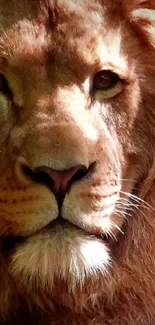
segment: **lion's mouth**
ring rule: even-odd
[[[65,219],[62,215],[62,210],[63,202],[67,193],[69,192],[73,182],[81,181],[81,178],[87,177],[91,177],[91,175],[94,171],[95,167],[95,163],[93,163],[88,170],[81,170],[75,174],[73,178],[69,182],[68,186],[67,191],[59,190],[59,192],[55,192],[52,179],[48,174],[44,172],[40,172],[36,173],[34,172],[26,166],[23,166],[23,172],[27,174],[27,175],[33,182],[41,184],[46,186],[49,190],[53,192],[57,201],[58,207],[58,214],[57,218],[48,223],[46,226],[37,230],[32,234],[24,235],[21,236],[9,235],[3,238],[3,245],[5,250],[9,251],[19,244],[26,241],[30,237],[45,230],[52,230],[53,233],[63,229],[67,227],[74,227],[75,229],[83,231],[87,236],[92,236],[103,241],[107,243],[111,242],[112,238],[107,234],[102,233],[97,229],[91,228],[86,229]]]
[[[39,233],[46,230],[52,230],[53,234],[59,231],[61,233],[62,230],[63,232],[63,229],[71,226],[78,229],[78,230],[81,229],[84,233],[85,231],[86,236],[92,236],[103,241],[104,243],[108,244],[110,243],[112,239],[109,235],[105,234],[91,233],[89,233],[86,231],[73,224],[60,216],[54,220],[50,222],[47,226],[35,232],[35,236],[38,232]],[[9,253],[11,251],[18,245],[21,244],[31,237],[33,235],[29,235],[27,236],[9,236],[2,238],[3,246],[4,251]]]

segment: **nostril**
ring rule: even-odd
[[[35,174],[36,174],[41,178],[46,176],[46,179],[50,177],[52,181],[54,188],[55,191],[57,192],[64,191],[66,192],[71,184],[75,181],[83,177],[87,170],[87,168],[83,166],[76,166],[71,168],[67,170],[57,170],[42,166],[44,167],[39,167],[34,170]]]
[[[38,183],[46,185],[51,188],[54,183],[50,176],[46,171],[41,171],[40,169],[40,172],[38,167],[38,170],[33,170],[27,166],[25,165],[23,165],[22,168],[23,173],[30,179],[35,182]]]
[[[81,179],[87,177],[93,172],[96,163],[92,163],[87,169],[84,165],[81,165],[75,166],[67,170],[56,170],[46,166],[41,166],[34,168],[36,169],[32,169],[26,164],[24,163],[20,165],[20,174],[22,174],[23,175],[25,179],[30,180],[37,183],[45,185],[52,191],[56,194],[57,193],[65,193],[70,190],[72,184]]]

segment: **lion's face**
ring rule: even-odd
[[[4,19],[0,42],[0,126],[1,132],[0,147],[1,153],[0,176],[0,233],[7,242],[15,237],[15,247],[9,258],[9,270],[15,279],[21,278],[27,284],[37,278],[39,285],[51,284],[54,278],[63,278],[70,286],[77,281],[83,281],[86,276],[105,271],[111,258],[111,237],[118,238],[118,234],[123,231],[129,197],[139,180],[144,176],[149,159],[146,144],[150,129],[146,129],[147,117],[143,105],[142,91],[148,86],[147,72],[144,63],[146,58],[141,51],[141,42],[127,22],[117,14],[114,20],[111,15],[111,8],[106,9],[99,2],[90,7],[87,1],[76,3],[68,1],[58,1],[57,8],[40,7],[38,2],[31,11],[26,4],[24,10],[25,16],[20,18],[4,9]],[[19,12],[18,3],[12,2],[14,12]]]

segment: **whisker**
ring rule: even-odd
[[[129,215],[129,217],[133,216],[129,213],[125,211],[121,211],[117,209],[114,210],[114,211],[118,216],[122,217],[123,216],[126,220]]]
[[[131,201],[131,199],[122,198],[118,198],[116,202],[116,207],[124,208],[124,207],[131,211],[134,211],[134,207],[138,206],[137,207],[141,206],[139,203],[138,205],[136,201],[136,204]]]
[[[117,242],[118,242],[118,240],[114,233],[110,230],[107,230],[107,235],[108,233],[109,237],[113,239]]]
[[[121,202],[116,203],[116,207],[120,208],[118,209],[123,209],[124,212],[124,209],[123,208],[127,209],[128,211],[132,211],[133,212],[136,207],[138,208],[142,206],[140,205],[134,204],[130,204],[129,202],[129,204],[119,201]]]
[[[123,182],[127,182],[132,181],[130,179],[126,179],[122,178],[122,180],[120,177],[119,181]]]
[[[111,220],[110,224],[117,229],[120,233],[124,235],[124,233],[121,228],[112,221]]]
[[[128,193],[121,191],[124,194],[129,198],[119,198],[116,203],[115,207],[115,211],[119,214],[123,216],[124,214],[124,218],[127,220],[128,220],[127,217],[131,217],[133,215],[129,213],[127,211],[132,212],[135,210],[139,211],[139,212],[146,220],[147,216],[145,210],[151,209],[152,211],[154,210],[153,207],[148,204],[143,200],[141,198],[137,197],[130,193]],[[128,213],[128,215],[126,214]]]
[[[125,195],[134,201],[138,203],[144,204],[143,205],[143,207],[149,208],[153,210],[155,209],[152,207],[152,206],[142,199],[130,193],[122,191],[120,191],[120,193]]]

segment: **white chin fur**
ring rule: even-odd
[[[103,242],[93,236],[88,235],[83,231],[73,226],[68,227],[59,227],[41,231],[41,232],[30,237],[23,243],[17,247],[12,257],[12,261],[10,265],[10,271],[17,282],[22,285],[24,284],[33,288],[33,286],[44,289],[47,285],[51,289],[55,279],[63,279],[67,284],[69,289],[73,291],[75,284],[83,285],[85,278],[96,275],[100,273],[104,274],[110,261],[110,258],[108,250]]]

